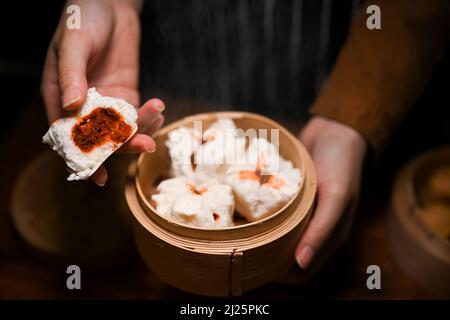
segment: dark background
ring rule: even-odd
[[[7,130],[11,129],[26,104],[36,97],[39,92],[41,74],[47,48],[60,16],[64,1],[51,0],[47,1],[6,1],[0,5],[1,18],[0,23],[0,36],[1,40],[0,51],[0,91],[2,96],[3,112],[8,114],[8,121],[4,121],[0,129],[0,136],[2,140]]]
[[[0,54],[0,91],[2,95],[3,115],[8,114],[8,121],[4,121],[0,127],[0,140],[14,124],[26,104],[39,95],[40,78],[47,48],[60,16],[65,1],[50,0],[46,1],[30,1],[26,2],[16,1],[2,3],[0,9],[3,14],[0,20],[0,35],[1,39]],[[450,112],[448,98],[450,66],[449,61],[449,53],[437,68],[427,88],[422,96],[403,123],[400,129],[388,145],[386,155],[395,154],[392,159],[396,161],[402,161],[421,151],[449,142]],[[333,48],[331,52],[337,52],[338,48]],[[340,33],[336,32],[336,36]]]
[[[0,3],[1,16],[0,23],[0,83],[2,102],[2,124],[0,128],[0,143],[8,143],[9,132],[14,131],[24,111],[28,106],[43,108],[39,96],[40,77],[47,47],[59,18],[64,2],[54,0],[25,2],[19,1]],[[362,207],[357,218],[356,225],[362,221],[378,221],[376,208],[382,208],[389,200],[389,192],[379,192],[380,188],[389,190],[396,173],[400,167],[419,153],[450,142],[450,109],[448,97],[449,88],[450,62],[448,53],[436,69],[424,93],[388,144],[385,154],[376,165],[366,170],[362,196]],[[350,243],[322,273],[322,277],[305,289],[308,294],[299,294],[299,296],[356,297],[358,293],[365,294],[360,287],[348,293],[341,293],[341,289],[348,285],[352,270],[347,268],[354,258],[352,254],[355,243]],[[381,222],[381,226],[377,227],[374,235],[359,235],[358,239],[366,237],[374,243],[367,245],[369,250],[387,251],[386,243],[378,234],[383,227]],[[263,296],[269,292],[283,296],[284,287],[262,289],[258,296]],[[27,140],[14,144],[13,153],[21,154],[20,150],[27,148]],[[408,292],[392,293],[390,297],[404,297]],[[170,289],[169,293],[178,296],[185,296],[177,291]],[[128,279],[124,276],[118,283],[128,284]],[[352,237],[357,237],[361,230],[356,228]],[[132,268],[131,272],[140,271],[142,266]],[[107,296],[110,292],[100,290],[100,295]],[[12,179],[16,176],[12,174],[1,179]],[[342,276],[336,276],[336,270],[342,272]],[[21,272],[18,268],[17,271],[9,270],[12,274]],[[27,268],[22,266],[23,272],[27,273]],[[361,266],[353,266],[354,269],[361,269]],[[40,296],[32,292],[30,296]],[[120,293],[112,295],[120,298]],[[96,281],[102,285],[104,280]],[[399,283],[398,288],[404,288]],[[391,277],[395,282],[396,276]]]

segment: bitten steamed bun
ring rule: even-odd
[[[185,177],[178,177],[162,181],[157,188],[158,193],[150,197],[155,204],[156,209],[159,214],[167,218],[181,223],[199,227],[210,228],[220,228],[232,226],[233,222],[234,202],[231,187],[226,185],[220,184],[217,180],[211,179],[203,179],[195,181],[189,179]]]
[[[103,96],[96,92],[95,87],[88,90],[86,101],[73,117],[63,118],[55,121],[43,137],[43,142],[47,144],[61,156],[65,161],[68,167],[73,171],[68,178],[68,180],[84,180],[89,178],[109,156],[127,141],[137,130],[137,113],[134,107],[122,99]]]
[[[265,139],[259,138],[255,138],[251,142],[246,154],[246,164],[242,165],[236,165],[230,169],[225,181],[229,185],[233,188],[234,197],[237,211],[249,221],[256,221],[266,217],[279,209],[289,201],[299,191],[303,178],[299,169],[294,168],[291,162],[285,160],[279,155],[276,147]]]

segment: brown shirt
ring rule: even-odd
[[[317,99],[312,106],[310,112],[346,124],[361,133],[367,140],[377,155],[381,153],[385,142],[423,90],[434,67],[445,51],[450,34],[450,0],[422,0],[418,1],[396,0],[375,1],[371,0],[364,4],[352,25],[350,34],[345,45],[342,49],[334,68]],[[366,19],[371,15],[366,13],[367,5],[377,4],[381,10],[381,29],[369,30],[366,25]]]

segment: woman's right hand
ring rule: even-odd
[[[140,105],[138,86],[140,29],[139,12],[141,4],[139,0],[76,0],[68,1],[67,5],[78,5],[80,9],[81,22],[80,29],[70,29],[66,27],[66,21],[69,16],[64,9],[58,26],[52,39],[48,50],[44,68],[41,89],[48,117],[50,123],[66,115],[80,107],[85,102],[88,87],[94,86],[103,95],[123,98],[136,107]],[[155,144],[150,135],[162,125],[164,119],[161,113],[164,108],[163,102],[157,99],[150,99],[142,107],[138,108],[138,121],[139,131],[120,149],[130,152],[154,152]],[[102,165],[91,178],[95,182],[100,185],[104,185],[107,179],[107,172]]]

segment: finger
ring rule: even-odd
[[[58,63],[58,79],[61,96],[61,103],[64,109],[69,110],[74,110],[81,106],[86,97],[87,89],[86,69],[88,60],[91,53],[91,46],[89,38],[85,34],[78,30],[71,30],[64,32],[58,44],[57,53],[59,58]]]
[[[325,185],[319,191],[319,195],[318,204],[313,217],[299,243],[296,250],[296,259],[301,268],[305,270],[309,267],[316,254],[327,240],[343,213],[346,207],[348,200],[344,192],[334,189],[329,188]]]
[[[105,185],[108,178],[108,174],[106,168],[102,165],[91,175],[90,179],[99,186],[103,186]]]
[[[106,86],[97,80],[93,79],[90,85],[96,87],[97,91],[104,96],[109,96],[123,99],[134,106],[139,106],[139,93],[136,89],[132,88],[124,87],[120,85],[108,85]]]
[[[50,45],[46,57],[43,72],[41,86],[41,92],[44,102],[49,123],[53,123],[53,122],[61,117],[62,113],[60,107],[60,97],[57,78],[57,67],[56,56],[53,45]]]
[[[126,143],[117,151],[121,152],[134,153],[144,152],[151,153],[155,151],[156,149],[156,145],[153,139],[149,136],[145,134],[136,134]]]
[[[138,110],[138,118],[137,122],[140,133],[146,132],[149,127],[151,127],[154,122],[161,113],[165,108],[164,104],[161,100],[157,99],[150,99],[140,108]]]
[[[162,126],[164,122],[164,118],[165,119],[163,115],[159,115],[150,127],[146,130],[145,134],[150,135],[148,136],[153,136],[153,134],[157,132]]]

